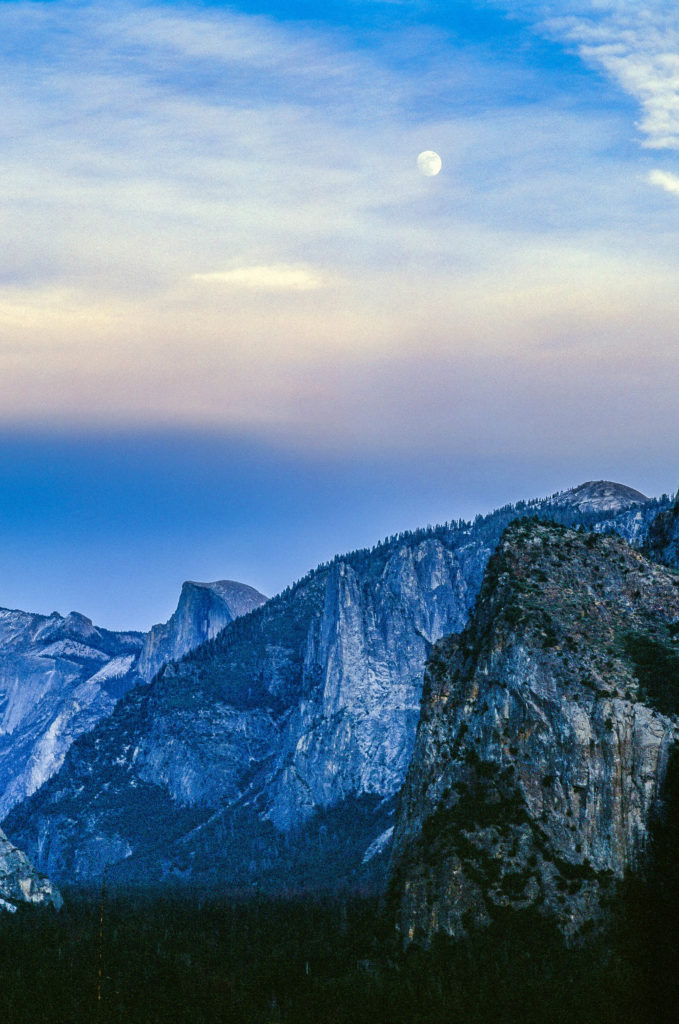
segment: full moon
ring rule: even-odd
[[[440,156],[435,151],[422,151],[417,158],[417,166],[419,171],[424,175],[429,177],[437,175],[441,169],[442,163]]]

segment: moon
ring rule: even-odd
[[[442,165],[442,161],[440,157],[435,151],[428,150],[420,153],[417,159],[417,165],[419,172],[428,177],[436,176],[440,172]]]

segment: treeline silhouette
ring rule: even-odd
[[[328,901],[313,899],[232,901],[189,891],[160,892],[119,889],[105,893],[103,927],[100,934],[101,891],[66,891],[66,906],[59,914],[29,907],[0,915],[0,1019],[12,1024],[213,1024],[220,1022],[271,1024],[515,1024],[611,1024],[667,1020],[666,1009],[676,995],[676,902],[637,879],[617,909],[614,928],[575,949],[567,949],[556,930],[535,912],[512,913],[466,941],[439,940],[428,952],[412,945],[404,954],[395,944],[390,918],[375,898],[343,897]],[[670,841],[662,847],[661,860],[670,856]],[[670,931],[657,934],[659,922]]]

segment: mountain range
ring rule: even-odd
[[[59,771],[9,813],[3,827],[51,878],[85,881],[98,877],[107,865],[112,878],[149,882],[189,881],[215,888],[284,890],[385,884],[399,792],[411,761],[419,717],[425,665],[438,639],[466,628],[491,555],[512,520],[540,518],[596,534],[617,534],[636,549],[650,542],[653,520],[672,509],[669,498],[651,500],[625,486],[598,481],[543,499],[508,506],[470,522],[459,521],[391,537],[371,550],[355,551],[318,567],[286,591],[236,620],[180,660],[171,660],[148,684],[131,687],[105,717],[72,744]],[[156,649],[171,652],[162,632],[156,631]]]

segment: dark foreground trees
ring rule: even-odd
[[[648,955],[649,899],[636,888],[614,934],[599,936],[577,950],[566,949],[555,931],[535,914],[514,915],[464,943],[439,942],[429,952],[412,947],[404,956],[394,947],[389,926],[374,899],[339,899],[327,904],[311,898],[281,901],[260,898],[234,901],[192,893],[159,894],[120,890],[107,893],[102,945],[99,936],[100,893],[67,891],[67,907],[59,914],[32,909],[0,917],[0,1019],[16,1024],[165,1024],[216,1024],[220,1022],[312,1024],[482,1024],[551,1024],[581,1022],[612,1024],[658,1020],[658,968],[667,969],[674,956],[669,948],[661,966]],[[101,1003],[96,1000],[99,957],[102,961]]]

